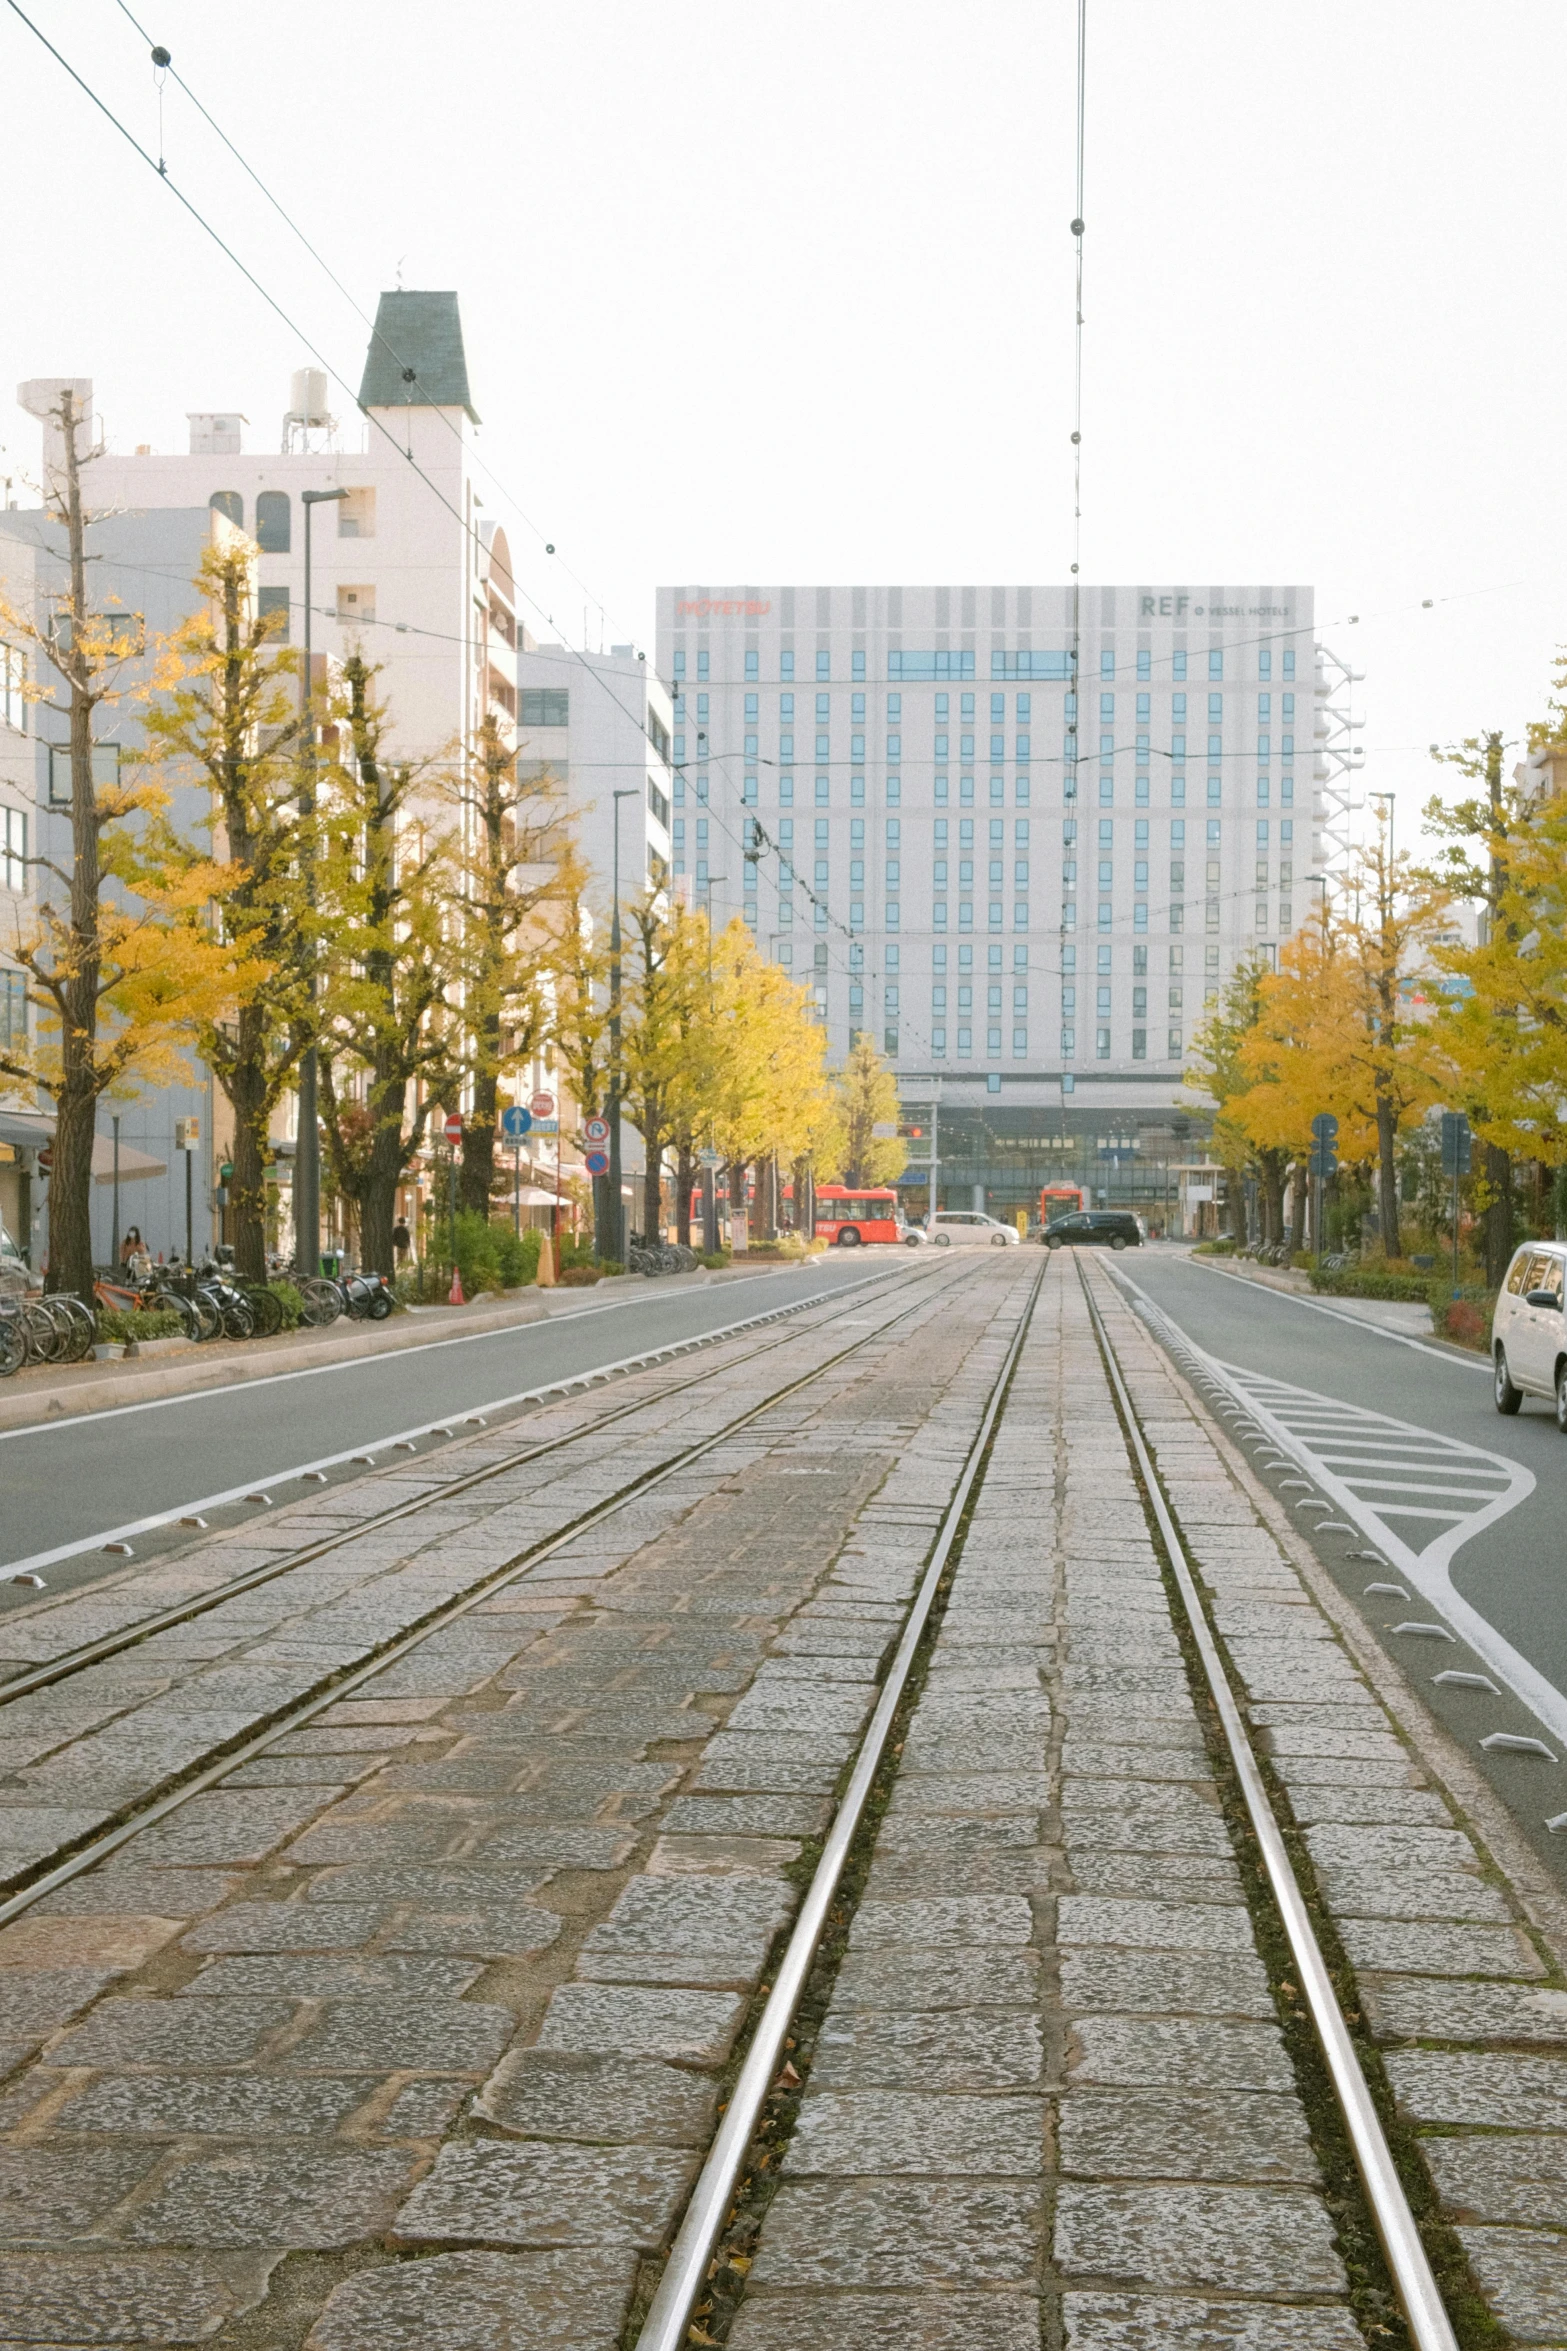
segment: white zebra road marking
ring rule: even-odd
[[[1506,1639],[1452,1583],[1451,1565],[1460,1548],[1527,1500],[1538,1483],[1531,1471],[1516,1461],[1412,1423],[1222,1361],[1203,1350],[1129,1277],[1119,1276],[1136,1296],[1137,1309],[1172,1349],[1226,1388],[1261,1431],[1296,1462],[1450,1624],[1500,1679],[1557,1737],[1567,1743],[1567,1697]]]

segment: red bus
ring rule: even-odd
[[[834,1246],[857,1246],[870,1243],[896,1243],[904,1240],[907,1230],[897,1193],[889,1188],[850,1189],[829,1184],[817,1188],[815,1206],[815,1232]]]
[[[1043,1187],[1040,1194],[1040,1224],[1046,1227],[1058,1218],[1082,1210],[1084,1203],[1083,1190],[1075,1185],[1057,1184]]]

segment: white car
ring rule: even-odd
[[[945,1210],[926,1220],[927,1239],[936,1247],[981,1246],[1003,1247],[1020,1245],[1020,1237],[1016,1228],[978,1211]]]
[[[1496,1302],[1492,1328],[1495,1403],[1499,1413],[1516,1414],[1526,1393],[1553,1399],[1558,1425],[1567,1434],[1567,1314],[1564,1310],[1564,1286],[1567,1282],[1567,1246],[1530,1242],[1517,1251]]]

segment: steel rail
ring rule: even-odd
[[[1142,1434],[1136,1411],[1085,1267],[1079,1262],[1079,1279],[1131,1449],[1138,1466],[1240,1785],[1320,2046],[1326,2061],[1395,2289],[1418,2351],[1458,2351],[1457,2340],[1362,2071],[1220,1654],[1207,1621],[1175,1519]]]
[[[1047,1266],[1042,1265],[1035,1277],[937,1537],[815,1871],[716,2136],[693,2189],[663,2273],[636,2341],[636,2351],[681,2351],[694,2305],[706,2282],[708,2265],[763,2105],[881,1761],[953,1545],[1031,1323]]]
[[[52,1685],[352,1543],[598,1433],[626,1417],[702,1384],[715,1374],[705,1371],[661,1389],[656,1396],[630,1399],[579,1428],[442,1483],[336,1533],[133,1622],[0,1682],[0,1713],[8,1703]],[[831,1304],[891,1275],[882,1268],[835,1293],[832,1299],[808,1298],[669,1345],[490,1403],[491,1413],[547,1400],[717,1344],[738,1334]],[[0,1647],[9,1625],[38,1622],[82,1597],[84,1589],[99,1592],[124,1588],[118,1577],[0,1617]],[[383,1438],[364,1450],[384,1452],[411,1442],[413,1436],[448,1433],[445,1424],[431,1423],[407,1436]],[[823,1328],[840,1318],[834,1312],[823,1317]],[[294,1479],[309,1473],[297,1470],[286,1474]]]
[[[290,1704],[262,1729],[226,1747],[209,1763],[160,1792],[153,1790],[124,1819],[82,1841],[54,1865],[15,1874],[27,1881],[0,1903],[0,1926],[111,1856],[139,1834],[213,1786],[395,1664],[508,1585],[532,1574],[543,1561],[733,1438],[740,1431],[887,1334],[924,1305],[938,1285],[930,1285],[898,1313],[690,1445],[547,1539],[487,1576],[452,1601],[441,1603],[416,1625],[303,1700]]]

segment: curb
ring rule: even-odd
[[[590,1307],[598,1290],[641,1290],[656,1278],[661,1289],[688,1289],[750,1273],[788,1270],[775,1264],[654,1277],[625,1274],[579,1290],[540,1292],[536,1288],[501,1306],[410,1309],[388,1324],[339,1326],[303,1341],[294,1333],[277,1339],[209,1343],[207,1348],[182,1350],[179,1359],[144,1372],[119,1369],[95,1378],[87,1365],[79,1381],[51,1368],[49,1385],[0,1393],[0,1431],[45,1425],[161,1398],[222,1390],[270,1377],[403,1351],[445,1337],[468,1336],[561,1319]]]

